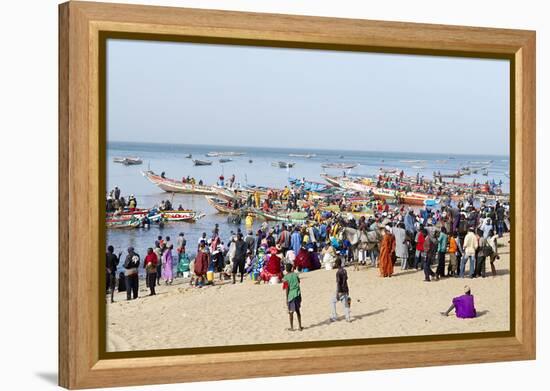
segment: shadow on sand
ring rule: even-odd
[[[363,318],[376,315],[384,312],[388,309],[385,308],[381,309],[359,315],[352,315],[351,318],[351,323],[352,323],[357,320],[363,319]],[[329,325],[333,323],[345,320],[345,316],[341,316],[337,317],[337,321],[333,322],[329,319],[304,327],[304,330],[311,329],[316,327]]]

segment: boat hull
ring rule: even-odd
[[[151,171],[146,171],[142,173],[149,181],[157,186],[161,189],[166,192],[171,192],[189,194],[214,195],[217,193],[214,187],[208,186],[195,185],[174,180],[173,179],[163,178],[155,174]]]

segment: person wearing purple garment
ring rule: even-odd
[[[172,250],[174,245],[170,244],[165,251],[162,256],[162,276],[164,279],[166,284],[172,284],[173,280],[173,257]]]
[[[454,309],[457,317],[460,318],[476,318],[476,311],[474,303],[474,297],[471,293],[471,288],[465,285],[464,290],[465,294],[464,295],[453,298],[452,303],[448,310],[440,313],[444,316],[448,316],[450,312]]]

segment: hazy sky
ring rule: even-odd
[[[115,40],[109,40],[107,48],[108,141],[130,141],[190,144],[215,144],[241,146],[283,146],[305,148],[486,154],[509,155],[509,61],[499,60],[341,52],[313,50]]]

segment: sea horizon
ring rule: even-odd
[[[180,152],[186,153],[182,150],[186,148],[195,149],[212,149],[208,152],[245,152],[248,150],[256,152],[264,150],[271,152],[287,152],[297,153],[301,152],[305,153],[328,154],[361,154],[373,156],[380,154],[389,156],[394,155],[398,157],[406,154],[423,155],[433,157],[476,157],[504,159],[509,159],[510,155],[474,153],[467,154],[450,152],[426,152],[404,151],[385,151],[379,150],[349,149],[337,149],[306,147],[276,147],[264,146],[242,145],[201,144],[172,143],[164,142],[136,141],[112,140],[107,142],[107,148],[112,150],[121,149],[126,150],[128,146],[156,146],[160,147],[165,146],[173,148],[182,149]]]

